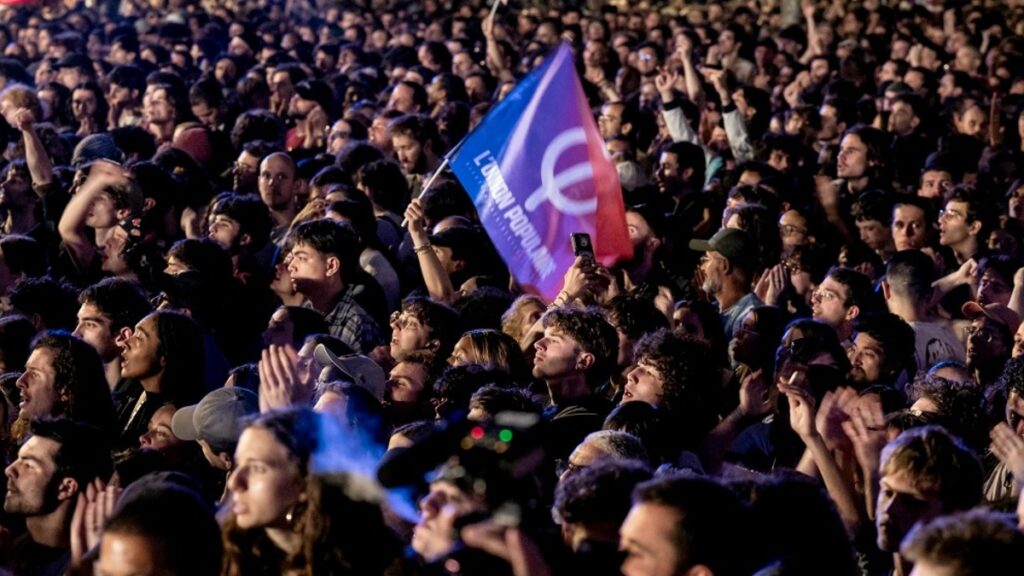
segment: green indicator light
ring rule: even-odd
[[[502,429],[499,434],[499,439],[503,442],[511,442],[513,435],[513,431],[506,429]]]

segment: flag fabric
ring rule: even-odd
[[[621,188],[615,166],[609,158],[577,74],[571,49],[564,43],[545,62],[521,81],[448,156],[450,167],[471,196],[479,212],[482,224],[518,283],[526,290],[553,299],[561,289],[564,274],[574,261],[570,234],[584,232],[591,235],[597,259],[607,266],[633,254],[627,230]]]

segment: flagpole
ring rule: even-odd
[[[443,158],[442,162],[434,172],[428,178],[423,185],[420,191],[420,195],[426,192],[441,173],[449,164],[449,159],[447,154]],[[408,220],[404,218],[401,223],[401,227],[406,227],[408,223]]]

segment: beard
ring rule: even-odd
[[[703,281],[702,288],[707,294],[712,295],[717,294],[722,288],[722,284],[721,280],[715,277],[709,276]]]

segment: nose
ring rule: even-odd
[[[16,380],[16,385],[19,390],[26,390],[27,388],[27,383],[25,382],[26,378],[25,374],[24,374]]]
[[[424,518],[428,518],[436,515],[441,506],[438,497],[436,493],[431,492],[419,501],[419,507]]]
[[[17,473],[16,462],[6,467],[4,471],[6,477],[13,480],[17,477]]]
[[[245,485],[245,480],[242,468],[238,468],[229,473],[227,483],[228,488],[233,492],[237,492],[243,489]]]

